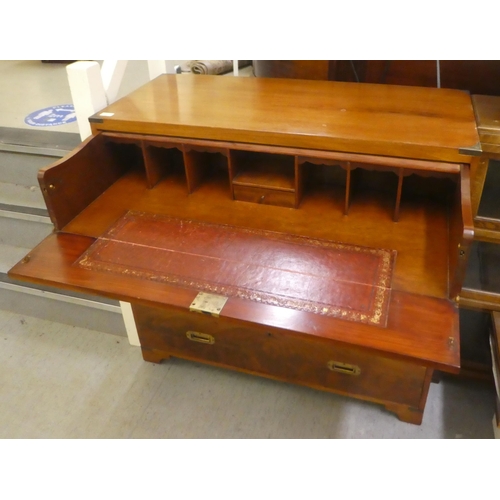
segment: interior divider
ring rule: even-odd
[[[231,184],[229,166],[228,166],[230,154],[229,148],[189,144],[183,143],[182,148],[188,191],[191,195],[201,184],[206,175],[209,168],[208,162],[203,161],[203,155],[210,154],[221,154],[226,158],[226,162],[230,184]]]
[[[152,189],[168,171],[173,168],[171,155],[169,153],[176,149],[182,152],[182,144],[180,143],[167,141],[158,141],[156,142],[144,140],[142,143],[142,151],[144,159],[144,163],[146,172],[146,176],[147,188]]]
[[[304,182],[303,177],[303,170],[301,165],[299,162],[299,157],[295,154],[294,160],[295,182],[295,208],[298,208],[300,204],[302,198],[304,186],[303,185]]]
[[[262,172],[256,175],[257,183],[264,189],[290,191],[290,207],[299,208],[305,191],[305,186],[309,182],[305,163],[327,166],[340,166],[345,172],[345,191],[343,207],[344,215],[348,215],[352,201],[354,184],[353,171],[357,169],[392,172],[397,176],[397,188],[392,221],[399,222],[404,178],[412,173],[422,176],[455,178],[457,165],[426,161],[414,162],[407,159],[398,159],[399,165],[395,165],[395,159],[333,152],[304,151],[304,155],[300,155],[301,150],[280,148],[262,148],[258,146],[212,141],[202,141],[178,138],[167,138],[151,136],[140,136],[136,134],[103,133],[110,143],[138,146],[144,165],[147,187],[151,189],[165,176],[175,169],[178,175],[184,170],[186,184],[188,193],[192,193],[198,189],[215,166],[220,176],[223,167],[227,169],[231,198],[235,200],[235,180],[241,173],[241,162],[246,153],[252,155],[261,155],[265,158],[277,155],[284,158],[288,156],[293,167],[290,173],[291,186],[287,189],[271,181],[268,187],[263,180],[266,170],[256,164],[256,168],[261,168]],[[226,158],[226,165],[221,164],[222,159],[209,156],[219,154]],[[280,170],[269,164],[269,170],[275,176]],[[178,150],[179,157],[175,156],[174,150]]]
[[[228,168],[230,183],[231,197],[234,201],[235,198],[233,180],[237,172],[235,163],[234,150],[228,149]]]
[[[344,211],[344,215],[348,215],[351,197],[351,185],[352,187],[351,178],[351,162],[347,160],[345,168],[346,172],[346,181],[345,198]]]
[[[400,168],[398,174],[398,183],[396,199],[393,219],[394,223],[399,221],[400,208],[402,191],[403,179],[404,175],[403,174],[403,168]]]

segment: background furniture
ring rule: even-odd
[[[462,337],[469,349],[465,352],[470,355],[463,360],[464,370],[477,373],[496,374],[497,391],[499,367],[498,344],[500,300],[500,96],[474,95],[472,97],[480,140],[481,158],[472,174],[471,192],[474,221],[475,235],[460,301],[463,316],[474,317],[476,322],[475,328],[462,328]]]
[[[344,60],[336,61],[258,61],[253,61],[255,75],[259,77],[276,77],[344,81],[367,83],[380,83],[384,84],[450,88],[466,90],[472,94],[495,95],[500,95],[500,61],[438,61],[415,61],[378,61],[374,60],[364,61],[348,61]]]

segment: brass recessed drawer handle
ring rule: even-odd
[[[349,375],[360,375],[361,371],[358,366],[344,363],[335,361],[329,361],[327,364],[328,368],[333,371]]]
[[[189,340],[205,344],[214,344],[215,340],[214,337],[208,334],[203,333],[194,331],[188,331],[187,330],[186,335]]]

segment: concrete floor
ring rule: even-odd
[[[139,348],[130,346],[126,338],[37,319],[29,315],[0,311],[0,438],[313,438],[493,438],[492,420],[495,394],[493,385],[449,378],[431,386],[422,426],[403,423],[380,406],[309,389],[175,359],[156,365],[143,362]],[[39,61],[0,61],[0,127],[27,127],[23,118],[35,110],[51,105],[71,103],[64,65],[43,64]],[[146,61],[130,61],[121,91],[125,93],[147,81]],[[44,129],[77,133],[76,122]]]
[[[0,310],[0,438],[287,438],[291,439],[356,438],[492,438],[493,388],[487,385],[448,378],[431,386],[422,426],[404,423],[378,405],[301,387],[176,359],[157,365],[144,362],[139,348],[130,346],[125,338],[38,319]]]

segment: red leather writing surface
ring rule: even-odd
[[[381,326],[386,324],[395,251],[355,246],[281,233],[205,223],[138,212],[129,212],[93,244],[76,264],[85,268],[125,274],[226,296],[239,298]]]

